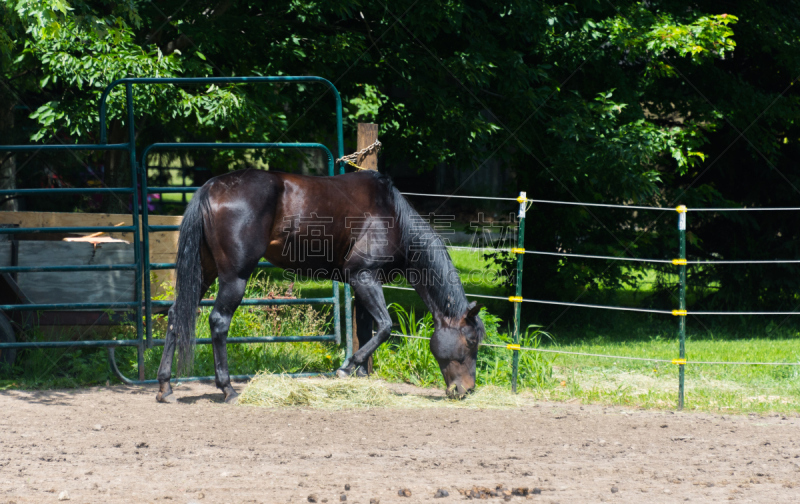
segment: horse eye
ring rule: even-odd
[[[470,346],[475,346],[478,342],[478,335],[477,331],[473,328],[468,326],[463,329],[462,332],[465,338]]]

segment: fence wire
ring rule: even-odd
[[[476,196],[458,195],[436,194],[413,193],[407,192],[401,192],[402,195],[409,196],[434,197],[446,198],[469,199],[491,200],[510,201],[518,202],[517,198],[509,197],[492,197]]]
[[[512,349],[505,345],[482,343],[478,346],[492,347],[511,350],[530,351],[545,353],[592,357],[603,358],[618,360],[627,360],[674,364],[674,359],[664,359],[600,354],[568,351],[519,346],[521,347]],[[687,359],[684,365],[749,365],[772,366],[800,366],[800,362],[757,362],[735,361],[690,361]],[[397,333],[391,333],[391,335],[410,339],[430,340],[431,338],[420,336]]]
[[[735,211],[800,211],[800,207],[767,207],[763,208],[689,208],[688,211],[695,212],[712,212]]]
[[[600,305],[592,305],[588,304],[572,303],[553,301],[522,299],[522,302],[556,305],[603,309],[640,312],[662,314],[672,314],[672,311],[623,307],[616,307]],[[486,295],[479,294],[465,293],[467,297],[473,297],[509,301],[509,297]],[[385,288],[402,290],[415,291],[412,288],[388,285],[384,285]]]
[[[799,264],[800,260],[686,260],[682,242],[680,259],[649,259],[538,251],[519,248],[448,246],[449,249],[536,255],[663,264],[682,266],[710,265]],[[527,199],[522,192],[519,198],[490,198],[474,196],[461,196],[413,193],[401,193],[405,195],[436,197],[492,200],[515,201],[527,204],[527,208],[521,209],[521,217],[533,203],[569,205],[573,206],[614,208],[633,210],[677,211],[681,216],[679,228],[683,234],[685,228],[685,212],[778,211],[799,211],[800,207],[748,208],[688,208],[682,205],[676,208],[572,202],[549,200]],[[527,299],[517,296],[508,297],[466,293],[466,296],[478,298],[563,306],[647,313],[666,314],[677,316],[697,315],[708,316],[787,316],[800,315],[799,311],[783,312],[720,312],[676,310],[662,310],[622,307]],[[785,366],[800,366],[800,362],[758,362],[736,361],[688,361],[688,359],[662,359],[589,353],[507,345],[480,343],[484,346],[514,350],[619,360],[686,365]],[[683,408],[683,367],[680,367],[679,408]],[[430,340],[425,337],[395,333],[390,333],[394,336]],[[386,285],[387,289],[412,290],[414,288]]]
[[[551,200],[547,200],[531,199],[529,198],[525,201],[534,203],[555,204],[560,204],[574,206],[599,207],[608,208],[618,208],[634,210],[675,211],[675,208],[667,207],[638,206],[632,205],[621,205],[605,204],[593,203],[571,202],[567,202]]]
[[[657,263],[672,264],[672,260],[662,259],[652,259],[632,258],[626,257],[604,256],[577,254],[554,252],[545,252],[541,251],[525,250],[526,254],[551,256],[566,257],[572,257],[594,259],[614,260],[623,261]]]
[[[698,311],[687,311],[684,313],[675,313],[679,310],[665,310],[610,306],[542,300],[537,300],[521,298],[517,300],[513,300],[508,297],[479,294],[469,293],[465,293],[466,296],[479,298],[517,302],[587,308],[648,313],[662,314],[680,316],[692,315],[715,316],[781,316],[800,315],[800,311],[780,312],[720,312]],[[384,285],[385,288],[400,290],[415,291],[414,288],[389,285]]]
[[[556,252],[549,252],[530,250],[524,250],[525,254],[549,256],[562,257],[570,257],[592,259],[637,262],[648,263],[671,264],[675,264],[672,259],[659,259],[639,258],[612,256],[605,256]],[[685,265],[715,265],[738,264],[748,265],[753,264],[799,264],[800,260],[783,260],[778,259],[774,260],[687,260]],[[490,247],[477,247],[449,245],[447,249],[489,252],[496,252],[513,253],[514,249],[510,248]]]
[[[554,200],[546,200],[526,198],[521,201],[529,203],[556,204],[574,206],[613,208],[636,210],[677,211],[675,207],[662,207],[630,205],[576,202],[570,202]],[[742,211],[800,211],[800,207],[732,208],[733,207],[721,208],[687,208],[683,211],[698,212],[719,212]],[[506,197],[494,197],[442,194],[401,192],[401,194],[411,196],[449,198],[490,200],[511,201],[515,201],[519,202],[520,198]]]

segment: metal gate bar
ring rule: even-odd
[[[149,188],[147,184],[147,174],[145,168],[149,154],[155,150],[235,149],[319,149],[326,155],[326,161],[329,177],[334,175],[334,159],[332,153],[325,145],[317,143],[156,143],[146,147],[142,154],[142,168],[141,172],[142,201],[146,203],[149,192],[159,193],[164,188]],[[142,210],[142,225],[145,230],[144,237],[145,256],[147,259],[144,264],[144,291],[146,318],[146,339],[148,348],[152,348],[152,309],[150,273],[154,265],[149,260],[149,233],[155,231],[179,231],[179,226],[162,225],[158,226],[150,226],[148,220],[148,210],[143,203]],[[325,338],[339,344],[341,340],[341,332],[339,314],[339,295],[338,282],[333,281],[333,295],[329,298],[317,298],[303,302],[294,302],[299,300],[243,299],[241,305],[267,305],[316,304],[333,304],[333,322],[335,334]],[[196,192],[199,187],[185,187],[183,188],[168,188],[172,192]],[[171,269],[175,268],[175,263],[157,263],[158,269]],[[274,267],[270,262],[258,262],[258,268]],[[174,302],[168,301],[154,302],[158,306],[171,306]],[[205,307],[209,304],[200,303]]]
[[[115,303],[65,303],[0,305],[0,310],[36,310],[133,308],[136,319],[137,339],[125,344],[115,340],[56,342],[40,342],[0,343],[0,348],[56,348],[106,346],[138,346],[138,364],[140,378],[144,378],[144,348],[142,316],[143,312],[141,288],[134,288],[134,301]],[[138,207],[133,204],[131,213],[132,225],[116,227],[111,226],[30,228],[1,228],[0,233],[7,234],[32,233],[64,233],[109,231],[133,233],[133,243],[134,263],[109,265],[99,269],[96,265],[48,266],[37,268],[34,271],[98,271],[135,270],[134,279],[135,285],[140,286],[142,279],[142,269]],[[85,194],[130,194],[135,197],[138,174],[136,165],[133,161],[130,166],[131,172],[131,186],[123,188],[75,188],[9,189],[0,191],[0,195]],[[97,151],[126,150],[130,153],[131,159],[135,159],[135,140],[131,132],[128,143],[120,144],[107,144],[104,140],[99,144],[21,145],[1,145],[0,150],[14,152],[63,150],[67,151],[86,150]],[[129,121],[133,116],[132,90],[129,85],[126,89],[126,101]],[[0,273],[29,272],[29,267],[0,267]],[[101,102],[101,113],[104,108]]]
[[[265,83],[270,82],[317,82],[327,85],[333,93],[336,104],[337,147],[338,157],[343,157],[342,103],[338,91],[330,81],[320,77],[300,76],[258,77],[164,78],[128,78],[116,80],[107,86],[101,96],[99,108],[100,140],[98,144],[41,145],[0,145],[0,150],[17,152],[49,150],[127,150],[130,156],[131,186],[123,188],[0,189],[0,195],[51,194],[100,194],[107,193],[130,194],[135,202],[138,194],[137,183],[141,177],[142,222],[139,218],[139,204],[133,204],[131,214],[133,225],[117,227],[110,226],[31,228],[1,228],[0,233],[10,234],[48,232],[59,233],[112,231],[133,233],[134,264],[22,267],[18,266],[0,267],[0,273],[16,273],[62,271],[102,271],[133,270],[138,288],[134,289],[134,301],[112,303],[66,303],[11,305],[0,305],[0,310],[30,310],[134,308],[137,336],[135,340],[112,340],[0,343],[0,348],[42,348],[107,347],[112,370],[123,383],[133,384],[156,382],[144,379],[144,349],[163,345],[163,340],[152,339],[152,306],[170,306],[172,301],[153,301],[150,296],[150,270],[155,269],[168,269],[175,266],[169,263],[149,263],[149,232],[176,230],[178,226],[149,226],[147,219],[147,185],[146,156],[152,148],[322,148],[327,155],[329,175],[334,175],[333,155],[324,145],[307,143],[293,144],[266,143],[246,144],[153,144],[144,151],[141,166],[137,163],[135,140],[135,117],[133,105],[133,84]],[[272,300],[252,299],[243,301],[242,305],[256,305],[333,304],[335,334],[319,336],[260,337],[230,338],[231,343],[321,341],[341,341],[339,292],[337,282],[333,282],[333,296],[326,298],[311,298],[292,300]],[[113,88],[124,84],[128,122],[128,142],[121,144],[107,144],[107,99]],[[135,346],[138,351],[137,357],[139,380],[129,380],[119,370],[114,359],[114,347]],[[352,356],[352,298],[349,285],[345,283],[345,305],[346,357]],[[161,192],[191,192],[198,188],[153,188]],[[180,380],[206,380],[210,377],[189,377]],[[261,261],[258,267],[273,267],[270,263]],[[211,300],[202,300],[201,307],[213,304]],[[197,344],[208,344],[211,340],[197,339]],[[344,163],[340,163],[340,174],[345,172]],[[249,376],[237,375],[233,379],[243,379]],[[146,325],[147,342],[143,339]],[[296,376],[308,376],[308,372]]]

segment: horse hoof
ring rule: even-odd
[[[238,394],[234,392],[233,393],[226,395],[224,402],[227,404],[235,404],[238,402],[239,394]]]
[[[336,376],[339,378],[346,378],[350,377],[351,373],[351,371],[344,368],[341,368],[336,371]]]
[[[166,403],[173,404],[177,402],[177,400],[175,396],[170,392],[166,394],[161,394],[163,393],[159,392],[156,398],[158,403]]]
[[[356,377],[361,378],[368,377],[369,375],[367,371],[364,366],[360,366],[356,368],[355,375]]]

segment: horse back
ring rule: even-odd
[[[212,229],[209,246],[225,256],[241,256],[239,262],[254,263],[262,256],[282,268],[299,268],[326,271],[319,276],[326,276],[349,265],[356,268],[375,267],[377,263],[390,264],[397,261],[392,252],[397,250],[396,244],[400,237],[395,224],[394,195],[390,181],[374,172],[358,172],[331,177],[302,175],[249,169],[232,172],[212,179],[208,183],[208,207],[213,215],[208,223]]]

